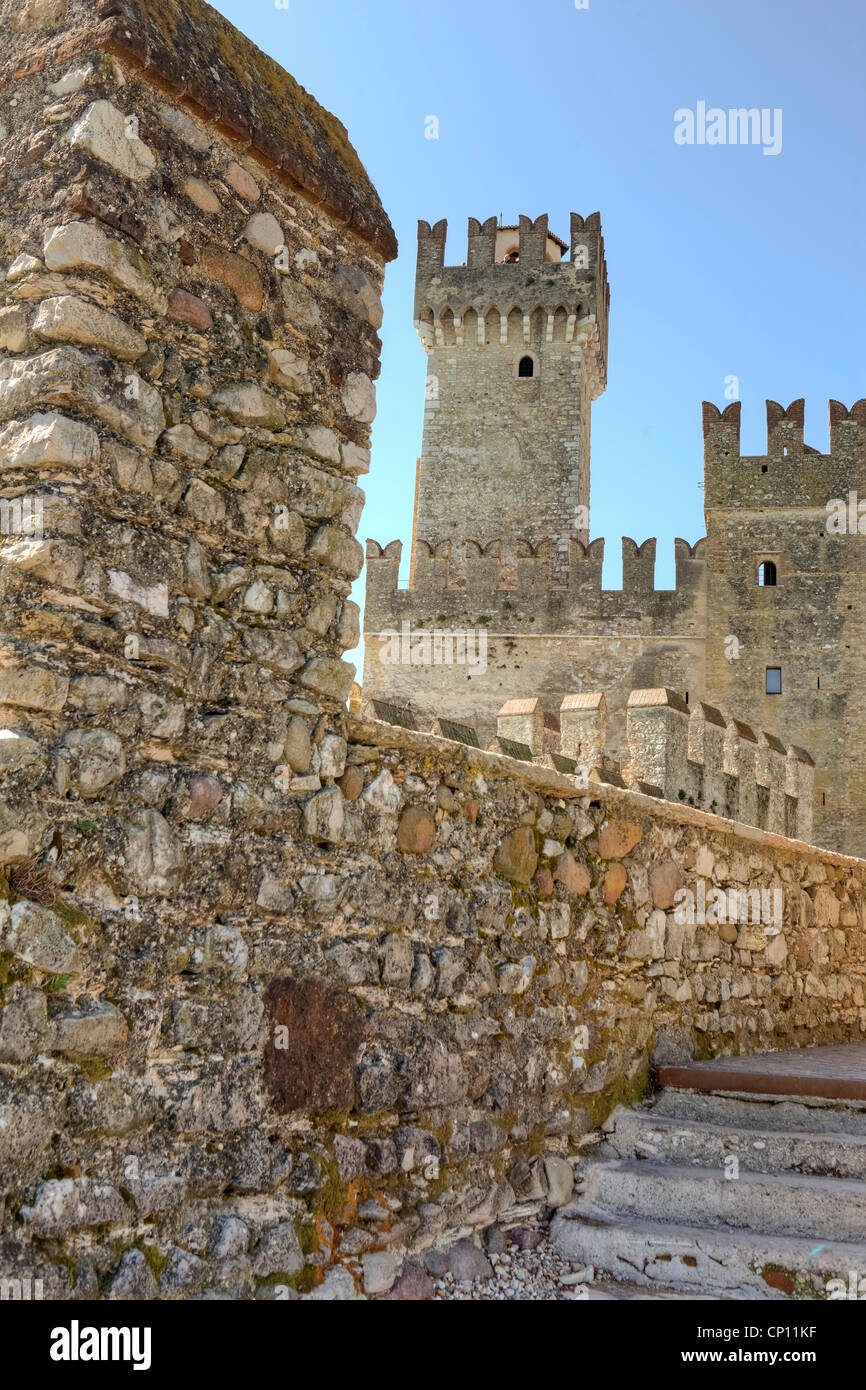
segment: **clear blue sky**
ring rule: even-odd
[[[395,226],[402,252],[387,274],[379,405],[360,536],[409,541],[416,458],[420,450],[425,361],[411,321],[417,220],[449,218],[448,263],[464,261],[467,217],[549,213],[551,230],[568,238],[569,212],[601,211],[611,287],[609,386],[593,408],[591,534],[607,538],[605,584],[620,584],[620,535],[659,537],[658,586],[673,584],[673,536],[694,541],[703,534],[701,400],[724,403],[725,377],[737,375],[743,404],[743,453],[765,450],[764,400],[806,398],[806,442],[827,449],[827,400],[833,396],[848,405],[866,393],[864,237],[866,214],[864,191],[866,4],[859,0],[594,0],[582,11],[570,0],[291,0],[284,11],[269,0],[220,0],[217,7],[345,123]],[[677,146],[673,113],[703,100],[710,106],[782,108],[783,145],[778,157],[751,146]],[[439,140],[425,139],[427,116],[439,116]]]

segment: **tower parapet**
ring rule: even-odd
[[[830,498],[847,495],[848,489],[866,490],[866,398],[858,401],[848,410],[840,401],[829,401],[829,453],[823,453],[804,442],[805,399],[799,398],[786,407],[767,399],[767,452],[762,455],[741,455],[740,448],[741,402],[731,402],[722,412],[713,403],[703,402],[705,485],[705,507],[810,507],[824,509]]]

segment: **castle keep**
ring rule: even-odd
[[[768,442],[764,457],[740,456],[740,404],[703,407],[706,537],[695,544],[675,540],[676,589],[654,588],[656,540],[623,539],[623,588],[602,589],[603,538],[589,541],[590,405],[605,388],[609,292],[599,216],[571,216],[570,260],[542,217],[511,229],[470,219],[466,265],[445,266],[446,223],[419,224],[415,320],[428,357],[423,443],[418,466],[409,589],[397,588],[402,543],[368,541],[364,696],[410,706],[420,727],[442,717],[473,726],[483,747],[496,731],[496,717],[506,701],[540,696],[552,715],[570,693],[605,692],[608,710],[606,755],[621,764],[628,761],[625,714],[631,690],[672,688],[691,706],[704,700],[752,729],[809,751],[816,764],[813,832],[816,842],[850,853],[866,853],[866,698],[860,678],[863,647],[863,537],[827,530],[828,502],[866,492],[866,401],[830,405],[830,454],[804,444],[802,399],[787,408],[767,402]],[[426,659],[412,632],[483,633],[484,660]],[[409,660],[394,659],[393,633],[402,633]]]

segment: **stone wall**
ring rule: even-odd
[[[535,547],[494,542],[486,547],[415,544],[412,587],[397,588],[402,545],[395,540],[383,548],[374,540],[367,540],[364,695],[413,704],[425,718],[445,717],[475,724],[485,743],[495,734],[497,711],[506,700],[524,696],[527,689],[542,692],[551,709],[570,691],[606,690],[610,704],[609,743],[618,756],[626,753],[625,705],[631,689],[666,685],[697,698],[705,687],[706,606],[707,575],[702,540],[692,547],[682,540],[675,541],[677,586],[674,590],[654,589],[655,538],[640,544],[623,537],[623,589],[602,589],[603,538],[584,546],[574,539],[565,550],[546,542]],[[466,630],[483,633],[488,656],[484,672],[461,666],[392,660],[388,651],[394,633],[401,633],[406,623],[411,631]]]

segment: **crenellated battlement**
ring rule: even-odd
[[[778,506],[824,508],[830,499],[866,485],[866,398],[858,400],[849,410],[840,401],[829,401],[829,453],[823,453],[804,442],[805,401],[801,397],[785,407],[772,400],[766,400],[767,453],[759,456],[743,456],[740,449],[741,402],[732,402],[723,410],[706,401],[702,406],[705,468],[705,504],[708,508],[746,506],[760,508]]]
[[[607,334],[610,299],[600,214],[571,215],[570,244],[550,232],[546,213],[533,220],[522,214],[517,224],[501,225],[495,217],[468,220],[466,262],[445,266],[447,221],[418,223],[418,253],[414,320],[426,352],[441,346],[469,349],[494,346],[540,347],[560,342],[580,351],[592,368],[591,400],[601,394],[606,384]]]
[[[601,580],[606,542],[601,537],[584,545],[578,540],[545,539],[534,546],[528,541],[507,542],[502,540],[430,543],[420,539],[415,541],[412,586],[404,590],[397,586],[403,543],[397,539],[383,548],[374,540],[367,540],[367,627],[384,626],[406,618],[424,616],[432,610],[452,618],[470,613],[491,615],[503,631],[559,631],[546,624],[572,622],[582,615],[606,619],[621,616],[644,628],[658,620],[663,628],[674,618],[697,625],[706,572],[703,538],[693,545],[679,538],[675,541],[676,589],[655,589],[656,537],[639,544],[630,537],[622,537],[623,588],[603,589]]]
[[[789,837],[808,841],[811,837],[814,764],[809,754],[769,733],[760,732],[701,701],[691,709],[680,694],[665,688],[631,690],[625,707],[628,755],[615,772],[609,759],[607,701],[602,691],[565,695],[556,718],[546,717],[541,698],[509,700],[498,712],[495,749],[501,752],[523,748],[533,761],[556,763],[562,772],[564,758],[574,763],[574,774],[583,781],[621,780],[624,785]]]
[[[594,272],[600,267],[604,270],[603,279],[607,282],[600,212],[595,212],[585,217],[573,212],[570,218],[570,245],[549,230],[549,214],[542,214],[534,220],[522,214],[516,224],[501,224],[495,216],[487,218],[483,223],[474,217],[468,217],[467,262],[451,264],[448,269],[480,269],[499,265],[507,275],[519,268],[566,265]],[[418,273],[445,268],[448,219],[442,219],[432,225],[424,219],[418,222]],[[563,253],[569,253],[570,262],[563,262]]]

